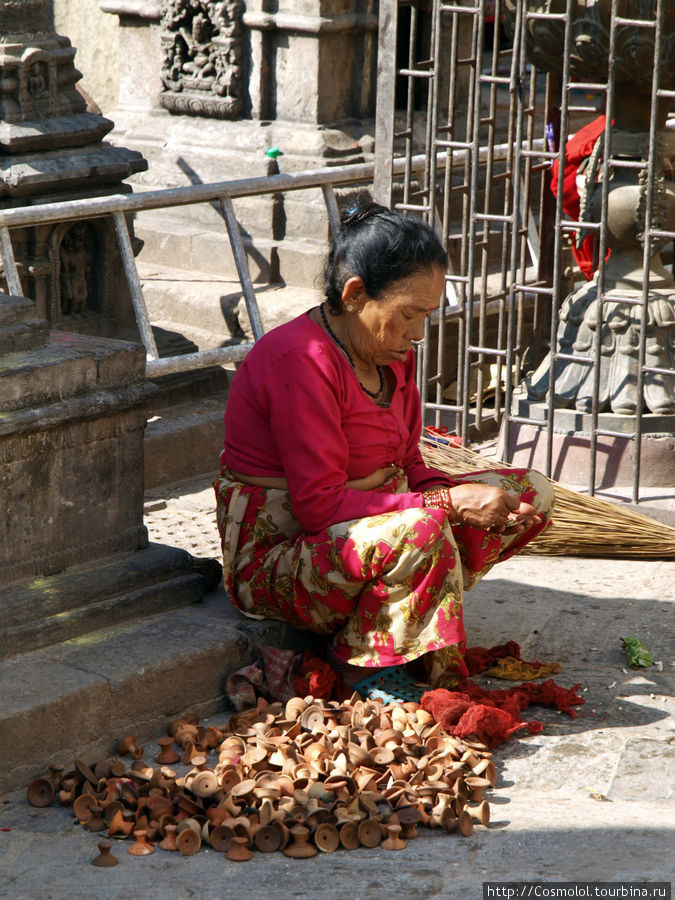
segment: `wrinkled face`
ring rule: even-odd
[[[445,285],[443,269],[438,264],[429,269],[421,269],[402,279],[395,281],[375,300],[363,291],[356,300],[356,312],[346,314],[349,339],[358,356],[364,361],[382,366],[398,361],[404,361],[413,341],[423,340],[425,320],[437,306]]]

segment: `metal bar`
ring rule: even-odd
[[[554,241],[553,263],[553,292],[551,297],[550,336],[550,346],[552,351],[556,346],[558,317],[562,299],[563,269],[562,251],[563,223],[563,178],[559,177],[556,197]],[[554,354],[550,353],[546,448],[546,476],[551,477],[553,465],[554,407],[555,385],[555,363]],[[572,19],[573,5],[572,0],[567,0],[566,11],[562,18],[565,23],[562,76],[562,86],[570,83],[570,53],[572,37]],[[562,90],[560,113],[559,173],[564,173],[566,160],[566,141],[569,129],[569,91]]]
[[[486,346],[468,346],[467,350],[474,353],[487,355],[491,355],[505,358],[508,352],[504,349],[491,348]]]
[[[373,197],[375,201],[390,208],[392,199],[392,165],[394,152],[393,139],[395,128],[395,81],[396,59],[396,40],[398,20],[398,1],[381,3],[379,7],[378,32],[376,128],[375,141],[377,152],[374,167]]]
[[[614,116],[614,103],[616,83],[615,74],[618,7],[618,0],[611,0],[611,16],[608,61],[608,79],[606,99],[606,124],[604,136],[605,145],[602,164],[601,207],[600,222],[601,226],[598,237],[597,306],[598,313],[593,345],[595,361],[592,385],[589,481],[589,495],[594,497],[598,455],[597,436],[599,409],[599,398],[602,356],[602,342],[604,319],[604,305],[607,240],[607,226],[610,179],[610,162]]]
[[[117,210],[113,215],[114,225],[119,248],[142,341],[145,347],[148,360],[158,359],[159,354],[148,315],[125,216],[123,212]]]
[[[264,333],[264,327],[260,315],[256,297],[251,278],[246,254],[232,202],[231,197],[224,197],[219,201],[224,216],[233,253],[243,292],[254,339],[259,339]]]
[[[592,357],[579,356],[574,354],[564,353],[552,351],[552,357],[555,361],[559,360],[575,362],[591,365],[595,364],[595,359]]]
[[[146,371],[148,375],[153,377],[208,367],[212,365],[223,365],[228,363],[240,361],[255,344],[252,342],[247,342],[232,346],[199,351],[195,353],[185,354],[178,356],[149,360],[146,365]]]
[[[671,376],[675,375],[675,368],[670,369],[661,367],[650,366],[644,365],[642,368],[643,372],[653,374],[660,374],[664,375]]]
[[[5,276],[9,291],[12,295],[19,296],[23,296],[23,290],[17,268],[9,228],[5,225],[0,225],[0,242]]]
[[[399,69],[397,72],[398,75],[411,77],[412,78],[422,78],[426,79],[434,77],[434,72],[427,70],[417,70],[408,68],[406,69]]]
[[[340,211],[337,202],[333,186],[332,184],[322,184],[322,190],[333,238],[336,238],[341,229]]]
[[[336,186],[373,182],[375,165],[371,162],[332,167],[200,185],[191,185],[175,188],[64,201],[0,210],[0,227],[16,228],[24,226],[103,216],[119,211],[129,213],[216,201],[225,196],[235,199],[241,197],[294,191],[321,187],[324,183]],[[400,176],[405,171],[405,160],[396,158],[392,163],[393,176]],[[413,169],[422,169],[426,161],[425,154],[416,154],[411,161]],[[495,147],[495,159],[504,159],[508,149],[507,143]],[[444,167],[448,163],[447,154],[438,154],[437,165]],[[465,162],[467,153],[453,154],[455,162]],[[479,153],[478,164],[483,164],[488,156],[483,148]],[[575,229],[579,227],[579,223],[572,221],[566,224]]]
[[[616,437],[628,439],[636,439],[636,432],[622,432],[606,429],[598,428],[595,433],[599,436]]]
[[[642,308],[637,374],[636,395],[636,422],[635,437],[636,441],[633,488],[633,502],[639,502],[639,487],[641,467],[642,425],[642,415],[644,407],[644,382],[646,355],[646,338],[649,316],[650,275],[652,248],[651,228],[654,215],[657,136],[659,105],[660,62],[664,36],[663,32],[664,0],[657,0],[654,45],[654,57],[650,119],[649,147],[646,169],[647,180],[644,216]],[[663,165],[659,159],[658,166]]]

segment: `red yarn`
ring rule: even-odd
[[[566,144],[565,155],[565,167],[563,175],[563,210],[571,218],[578,222],[580,214],[580,199],[576,182],[578,169],[583,161],[590,156],[599,137],[605,131],[606,117],[602,115],[578,131]],[[586,236],[580,247],[573,243],[572,250],[578,265],[587,280],[591,280],[595,271],[594,260],[594,251],[595,235],[591,234]],[[559,161],[555,159],[552,166],[551,190],[557,197],[559,174]]]
[[[344,689],[338,676],[329,663],[323,661],[309,651],[304,651],[303,660],[298,672],[293,678],[293,685],[297,694],[302,697],[309,695],[315,698],[330,700],[335,692],[344,694]]]
[[[474,738],[492,748],[505,741],[511,734],[520,729],[526,729],[532,734],[543,731],[542,723],[535,720],[527,722],[522,720],[521,713],[532,703],[553,706],[575,718],[577,712],[571,707],[586,702],[574,692],[580,685],[576,685],[569,689],[562,688],[550,679],[538,684],[529,682],[507,689],[489,689],[481,687],[468,680],[461,681],[456,692],[438,688],[422,695],[421,704],[447,732],[461,738]]]
[[[470,675],[478,674],[491,667],[495,660],[506,657],[514,657],[519,660],[522,659],[519,645],[514,641],[508,641],[506,644],[493,646],[492,648],[477,647],[467,648],[464,659]]]

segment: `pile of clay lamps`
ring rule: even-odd
[[[343,848],[403,849],[421,826],[469,836],[476,824],[489,826],[489,806],[482,794],[496,783],[496,769],[485,746],[450,736],[416,703],[385,704],[354,695],[344,703],[296,697],[284,704],[259,700],[257,707],[231,716],[225,728],[203,728],[192,715],[171,723],[160,743],[159,767],[148,766],[132,734],[119,743],[118,753],[135,758],[128,768],[119,758],[102,760],[90,767],[77,760],[73,772],[54,768],[47,778],[36,779],[28,788],[29,803],[46,807],[57,792],[61,803],[70,806],[83,827],[115,839],[134,839],[128,848],[133,855],[149,855],[157,848],[192,855],[205,845],[238,862],[250,859],[254,852],[282,851],[289,857],[306,857]],[[179,777],[171,766],[182,762],[190,770]],[[206,764],[210,754],[218,757],[212,766]]]

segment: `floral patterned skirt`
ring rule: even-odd
[[[521,534],[501,535],[463,525],[451,527],[442,509],[412,508],[335,524],[316,534],[305,535],[293,513],[287,491],[252,486],[233,480],[226,469],[214,482],[218,525],[222,540],[225,583],[236,607],[251,617],[281,619],[298,628],[333,636],[333,650],[346,662],[356,666],[377,667],[403,664],[433,652],[433,675],[449,669],[467,675],[463,660],[465,637],[462,615],[463,596],[495,563],[512,555],[547,526],[553,503],[553,490],[550,482],[539,473],[524,469],[491,469],[454,477],[455,482],[478,482],[505,488],[536,508],[544,521]],[[409,490],[404,473],[396,471],[379,490],[397,493]]]

